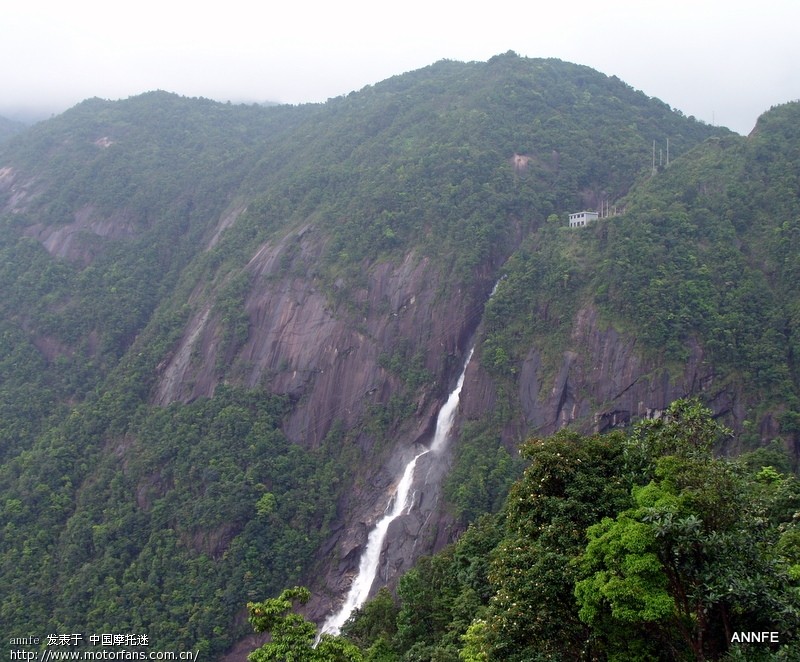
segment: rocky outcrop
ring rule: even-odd
[[[290,439],[307,446],[317,446],[337,419],[348,429],[358,421],[368,406],[384,404],[403,387],[399,377],[381,367],[380,356],[392,354],[401,342],[425,353],[427,370],[438,379],[427,387],[418,405],[425,420],[449,375],[447,357],[459,354],[470,331],[467,310],[471,304],[466,294],[459,291],[448,297],[440,297],[441,279],[429,260],[409,253],[400,263],[382,262],[368,268],[364,285],[351,300],[333,306],[334,293],[324,291],[314,275],[325,244],[313,228],[306,226],[276,241],[266,243],[256,251],[245,270],[251,283],[244,304],[250,330],[244,344],[226,355],[221,339],[222,325],[211,300],[197,301],[196,311],[176,348],[163,364],[153,400],[161,405],[211,395],[223,378],[288,396],[297,404],[284,428]],[[423,420],[408,439],[413,444],[430,422]]]
[[[109,217],[100,216],[94,207],[88,204],[74,214],[74,219],[71,223],[56,226],[39,223],[26,227],[24,234],[38,240],[51,255],[87,266],[105,246],[110,241],[132,237],[135,233],[134,224],[121,212]]]
[[[0,167],[0,194],[6,196],[0,209],[4,212],[18,213],[24,210],[27,205],[37,194],[34,187],[34,179],[23,180],[16,169],[10,166]]]
[[[532,345],[520,367],[517,383],[517,398],[522,420],[509,429],[519,435],[535,434],[546,436],[569,424],[587,433],[628,426],[637,420],[657,415],[676,399],[698,395],[734,429],[739,429],[747,414],[736,387],[719,380],[699,343],[692,341],[688,347],[688,358],[681,367],[667,367],[652,359],[643,358],[635,337],[620,332],[612,326],[601,321],[597,310],[590,304],[578,310],[559,362],[545,361],[540,348]],[[496,396],[491,378],[477,366],[465,387],[464,409],[467,417],[478,418],[490,410]]]
[[[23,229],[23,234],[38,240],[51,255],[85,265],[90,263],[109,241],[123,239],[133,236],[135,232],[133,224],[124,211],[120,210],[109,216],[100,214],[94,205],[86,204],[72,212],[70,222],[57,224],[34,223]],[[0,167],[0,194],[3,198],[0,202],[0,211],[15,214],[27,212],[32,202],[45,193],[45,187],[37,183],[34,178],[24,179],[12,166]]]

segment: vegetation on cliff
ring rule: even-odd
[[[0,116],[0,143],[1,143],[9,139],[13,136],[21,132],[25,129],[25,125],[21,122],[13,120]]]
[[[491,607],[504,571],[477,558],[503,546],[507,524],[483,513],[498,511],[520,470],[514,441],[527,436],[518,401],[521,366],[531,346],[542,348],[543,370],[555,371],[579,306],[588,302],[665,366],[680,363],[690,342],[701,343],[724,385],[733,385],[749,412],[738,445],[756,446],[775,428],[759,424],[768,414],[778,421],[782,443],[797,443],[800,427],[797,400],[800,310],[798,296],[797,105],[772,109],[747,140],[682,116],[612,77],[556,60],[528,60],[509,53],[483,63],[440,62],[324,104],[295,107],[236,106],[154,92],[116,103],[91,99],[2,143],[0,154],[0,573],[5,587],[0,618],[10,632],[141,631],[160,649],[191,649],[218,658],[246,631],[242,606],[309,579],[315,566],[345,562],[330,552],[355,502],[380,491],[379,468],[399,438],[441,397],[469,335],[478,334],[477,360],[492,380],[491,411],[463,425],[445,495],[457,531],[476,520],[456,548],[423,563],[400,582],[400,613],[382,643],[365,633],[364,642],[397,650],[459,649],[466,632],[474,652],[518,635],[474,619]],[[372,281],[407,261],[430,263],[429,301],[459,302],[440,337],[427,327],[416,329],[421,347],[400,336],[375,347],[374,368],[384,379],[372,392],[345,393],[344,378],[319,406],[334,418],[369,401],[351,426],[335,420],[321,439],[290,441],[286,421],[307,402],[320,370],[311,370],[294,389],[274,389],[273,375],[294,370],[281,356],[259,375],[242,353],[258,322],[245,307],[255,287],[279,281],[325,298],[327,315],[366,339],[368,324],[397,318],[412,302],[367,297]],[[641,509],[674,497],[661,482],[636,502],[628,474],[587,513],[578,494],[561,516],[575,523],[536,544],[566,559],[583,555],[585,530],[605,515],[615,522],[595,531],[598,541],[641,519]],[[203,397],[154,405],[154,393],[202,310],[212,319],[206,348],[188,345],[184,362],[191,368],[211,356],[213,379]],[[565,433],[556,440],[607,471],[625,443],[620,435],[587,440]],[[563,227],[566,213],[608,201],[626,212],[578,232]],[[562,628],[619,627],[585,588],[587,620],[563,617]],[[651,146],[669,138],[672,164],[651,177]],[[277,265],[263,281],[254,276],[261,249],[275,247]],[[606,573],[600,541],[579,572]],[[503,279],[479,327],[489,287],[502,275]],[[552,577],[571,590],[580,568],[569,565],[570,577]],[[433,580],[454,573],[459,580],[433,592]],[[784,477],[754,485],[789,485]],[[302,238],[317,251],[303,256]],[[327,348],[344,356],[352,347]]]
[[[800,115],[800,105],[793,103],[772,109],[762,117],[750,138],[734,136],[710,139],[655,174],[646,177],[617,203],[624,213],[574,231],[555,216],[529,237],[504,267],[505,278],[487,307],[483,362],[499,380],[513,380],[531,345],[540,347],[552,373],[565,350],[581,351],[569,339],[577,312],[583,305],[598,307],[606,324],[634,336],[642,354],[669,368],[684,364],[693,344],[701,346],[706,364],[713,366],[713,382],[704,396],[710,401],[730,387],[747,405],[747,419],[737,423],[738,444],[753,448],[764,440],[759,427],[770,410],[780,419],[791,449],[797,443],[798,379],[798,260],[800,205],[797,192],[798,167],[796,126]]]

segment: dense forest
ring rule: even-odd
[[[250,657],[255,662],[287,659],[373,661],[460,660],[468,662],[554,660],[703,660],[707,659],[794,660],[800,652],[800,531],[797,514],[800,503],[800,485],[780,452],[762,449],[733,460],[714,457],[713,448],[729,432],[695,401],[678,400],[661,419],[640,422],[628,435],[620,431],[584,436],[565,429],[546,439],[531,438],[520,447],[527,464],[524,474],[513,486],[500,513],[484,515],[471,525],[455,545],[432,557],[423,559],[400,580],[396,599],[384,589],[350,618],[341,637],[324,636],[313,650],[315,628],[292,610],[309,597],[302,589],[286,590],[279,598],[249,605],[253,628],[269,631],[273,637]],[[733,643],[738,632],[777,631],[777,643]]]
[[[396,482],[396,468],[411,448],[428,442],[431,425],[471,346],[475,346],[441,485],[425,486],[431,504],[416,533],[394,533],[404,551],[388,554],[382,572],[387,587],[346,627],[345,638],[322,640],[319,659],[419,660],[694,659],[758,655],[756,648],[730,648],[730,633],[743,629],[778,629],[787,636],[768,652],[791,660],[798,615],[797,469],[800,456],[800,196],[800,106],[793,102],[766,111],[748,138],[703,124],[609,76],[556,60],[531,60],[508,53],[482,63],[440,62],[319,105],[239,106],[156,91],[118,102],[90,99],[62,114],[1,139],[0,160],[0,619],[8,633],[147,633],[154,649],[199,651],[206,659],[220,659],[253,630],[287,626],[305,647],[309,626],[340,600],[370,525]],[[614,210],[586,228],[567,228],[567,214],[584,209]],[[669,141],[669,162],[653,157]]]

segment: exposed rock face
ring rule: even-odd
[[[520,369],[518,380],[518,398],[524,419],[512,430],[546,436],[569,424],[575,425],[585,432],[600,432],[629,425],[636,420],[657,415],[676,399],[701,394],[717,415],[723,416],[736,428],[745,418],[746,413],[737,392],[731,387],[717,383],[713,366],[706,362],[702,347],[694,342],[689,346],[689,358],[678,372],[642,358],[638,350],[636,339],[600,322],[597,310],[590,304],[579,310],[574,321],[570,338],[556,370],[545,370],[540,350],[535,346],[531,347]],[[465,385],[465,416],[478,418],[491,407],[495,398],[492,380],[476,365],[472,380]]]
[[[548,435],[569,424],[589,433],[627,426],[636,420],[656,415],[677,398],[703,393],[716,412],[735,422],[745,417],[736,392],[716,386],[713,368],[705,362],[702,348],[696,343],[689,348],[689,357],[681,370],[675,374],[640,355],[635,339],[601,323],[596,309],[588,304],[578,312],[563,354],[556,370],[546,370],[541,352],[537,347],[531,347],[517,379],[521,419],[508,424],[503,436],[512,445],[532,433]],[[452,540],[458,532],[442,511],[440,504],[442,478],[449,468],[449,456],[442,457],[422,456],[419,461],[414,489],[414,507],[409,514],[395,520],[389,529],[382,554],[378,577],[380,583],[393,585],[418,556],[440,548]],[[399,466],[393,471],[388,469],[372,486],[373,511],[363,510],[363,515],[338,532],[329,551],[339,550],[338,560],[329,567],[325,585],[344,595],[354,574],[370,528],[387,504],[393,485],[401,470]],[[496,406],[498,396],[492,379],[477,361],[473,361],[466,372],[459,415],[461,419],[482,417]],[[329,600],[320,595],[311,606],[310,615],[322,617],[329,607]],[[414,455],[407,447],[406,460]]]
[[[87,205],[75,213],[73,222],[65,225],[54,226],[37,223],[26,228],[25,234],[38,240],[51,255],[86,265],[100,252],[107,241],[123,239],[131,237],[135,234],[133,223],[121,212],[110,218],[101,217],[92,206]]]
[[[357,299],[337,312],[312,275],[324,245],[312,229],[307,227],[259,248],[246,268],[251,284],[244,306],[250,322],[248,340],[232,354],[222,356],[220,321],[208,301],[199,306],[175,351],[163,367],[154,400],[159,404],[211,395],[221,379],[236,379],[249,386],[262,385],[272,392],[288,395],[298,403],[284,429],[292,440],[311,447],[321,442],[334,420],[340,420],[346,428],[356,423],[367,405],[385,403],[401,388],[400,380],[379,365],[380,354],[393,352],[400,339],[426,352],[428,370],[440,379],[448,379],[445,357],[461,352],[463,340],[469,333],[465,311],[470,302],[462,291],[446,298],[439,296],[441,280],[429,261],[410,254],[400,264],[380,263],[368,271],[365,287],[356,293]],[[435,383],[430,390],[431,397],[440,397],[440,388]],[[422,412],[428,412],[431,403],[426,399],[419,403]],[[408,442],[413,442],[428,424],[426,420]]]
[[[39,223],[32,224],[24,229],[23,234],[40,242],[50,255],[85,265],[89,264],[109,241],[132,237],[135,233],[134,225],[122,209],[109,216],[101,214],[94,205],[87,204],[74,211],[71,222],[54,225]],[[46,187],[37,184],[34,179],[23,180],[14,168],[7,166],[0,168],[0,193],[7,195],[4,206],[0,206],[0,212],[19,214],[28,210],[32,202],[44,192]]]
[[[242,205],[237,205],[223,214],[213,231],[213,233],[206,246],[206,251],[216,246],[224,231],[233,225],[242,213],[246,210],[246,206]]]
[[[430,453],[418,458],[409,508],[389,525],[381,551],[379,565],[372,590],[376,592],[382,586],[387,585],[393,588],[401,575],[410,569],[419,557],[440,549],[453,541],[460,530],[441,507],[441,483],[450,465],[449,453],[437,456]],[[321,576],[316,578],[312,600],[308,606],[309,617],[321,622],[328,614],[339,606],[358,570],[361,557],[366,547],[368,537],[375,524],[391,506],[394,491],[406,463],[423,450],[422,445],[399,450],[390,466],[397,468],[381,470],[370,487],[359,494],[363,510],[354,509],[356,514],[352,521],[345,523],[332,536],[328,546],[322,552],[318,566]]]
[[[36,197],[32,194],[33,180],[21,181],[18,172],[13,168],[9,166],[5,166],[0,169],[0,193],[6,194],[8,197],[2,211],[15,213],[22,211],[31,198]]]
[[[314,275],[326,245],[314,226],[305,226],[277,240],[267,242],[254,253],[245,270],[250,284],[244,303],[250,330],[244,343],[229,351],[222,346],[222,324],[212,302],[196,294],[195,313],[171,357],[163,365],[154,400],[160,404],[210,395],[224,378],[289,396],[295,404],[283,428],[292,440],[310,448],[319,444],[337,420],[348,430],[358,425],[368,408],[385,404],[404,387],[399,377],[381,366],[381,355],[390,355],[402,341],[423,351],[434,382],[420,389],[416,414],[392,432],[392,448],[386,448],[371,467],[360,467],[352,490],[339,505],[342,518],[319,557],[308,615],[321,621],[347,591],[374,523],[381,517],[406,462],[430,441],[436,414],[462,362],[467,343],[480,319],[473,312],[478,303],[463,291],[440,297],[441,277],[430,261],[410,254],[398,262],[382,262],[365,267],[363,284],[351,301],[334,303],[336,292],[326,292]],[[510,422],[503,436],[512,445],[532,431],[545,436],[571,423],[586,431],[606,431],[658,413],[677,398],[703,392],[717,412],[741,420],[745,417],[735,392],[716,387],[713,368],[705,362],[701,346],[693,344],[680,374],[641,358],[635,339],[602,324],[594,307],[585,305],[577,315],[557,369],[546,369],[540,349],[532,346],[517,376],[520,420]],[[386,537],[378,575],[379,583],[393,585],[420,555],[432,553],[453,540],[458,531],[441,506],[441,479],[449,467],[449,454],[440,458],[420,457],[414,489],[415,508],[393,522]],[[498,396],[492,379],[477,360],[469,364],[462,393],[460,418],[479,418],[496,406]],[[375,441],[362,434],[357,442],[369,453]]]
[[[371,467],[354,468],[357,480],[339,508],[345,519],[335,530],[321,556],[310,615],[321,620],[346,591],[358,565],[370,529],[383,512],[406,462],[430,442],[438,410],[463,363],[465,346],[479,321],[482,300],[475,301],[466,291],[454,291],[443,297],[441,277],[431,261],[411,253],[399,262],[380,262],[365,269],[364,287],[356,291],[354,300],[332,305],[336,293],[325,293],[314,276],[325,243],[313,227],[307,226],[259,247],[245,268],[250,283],[244,305],[250,325],[247,340],[227,355],[222,342],[222,324],[211,300],[203,300],[199,290],[195,295],[195,313],[170,357],[162,365],[154,400],[161,405],[210,395],[224,378],[289,396],[295,404],[283,428],[291,440],[310,448],[319,444],[337,420],[346,430],[355,427],[369,408],[385,404],[404,387],[400,377],[381,366],[381,355],[391,355],[401,343],[423,353],[426,368],[435,378],[417,391],[416,415],[390,432],[392,443]],[[414,488],[415,507],[412,514],[398,518],[388,533],[379,574],[381,581],[392,585],[420,554],[428,554],[454,539],[452,521],[439,509],[441,479],[450,461],[446,455],[435,462],[429,457],[421,457]],[[374,440],[360,434],[357,442],[370,453]],[[482,288],[488,292],[490,281]]]

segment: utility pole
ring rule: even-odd
[[[656,142],[657,141],[653,140],[652,155],[652,175],[656,175],[655,154]]]

